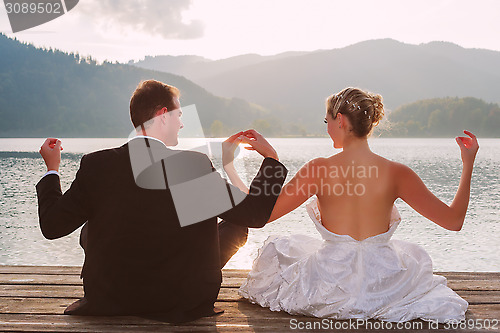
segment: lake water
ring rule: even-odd
[[[396,201],[396,205],[402,217],[402,222],[393,237],[416,243],[424,247],[432,258],[435,271],[500,271],[500,171],[500,139],[480,139],[480,147],[473,175],[471,199],[464,227],[460,232],[447,231],[422,217],[401,200]],[[0,139],[0,264],[23,265],[82,265],[84,253],[78,245],[79,230],[65,238],[51,241],[44,239],[38,225],[35,185],[46,170],[38,151],[44,139]],[[450,204],[457,188],[461,171],[461,163],[459,149],[453,138],[445,139],[394,139],[375,138],[369,141],[373,151],[389,159],[404,163],[417,172],[432,192],[445,202]],[[261,229],[251,229],[247,243],[227,264],[226,268],[250,268],[259,248],[270,234],[286,235],[300,233],[320,238],[303,205],[296,210]],[[326,157],[338,152],[332,145],[330,139],[294,139],[269,139],[280,155],[280,159],[289,170],[289,179],[307,161],[316,157]],[[74,177],[82,155],[95,150],[118,146],[124,143],[127,139],[62,139],[64,149],[60,171],[63,191],[68,189]],[[244,151],[237,160],[236,166],[248,183],[255,174],[262,159],[254,152]],[[220,170],[221,164],[219,158],[213,157],[214,165]]]

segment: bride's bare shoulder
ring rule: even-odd
[[[335,163],[340,161],[344,158],[344,154],[345,155],[343,151],[340,152],[325,158],[321,158],[323,163]]]
[[[301,177],[314,178],[314,175],[318,176],[320,170],[327,168],[331,165],[331,163],[328,158],[323,157],[319,157],[311,160],[304,164],[297,173],[297,175]]]
[[[319,157],[309,161],[306,165],[309,168],[314,168],[331,166],[332,165],[337,164],[342,160],[341,153],[340,153],[327,157]]]
[[[376,154],[373,154],[373,159],[374,157],[373,163],[380,167],[382,167],[390,173],[390,174],[395,175],[403,174],[407,173],[410,168],[404,164],[396,161],[390,160],[386,158]]]
[[[413,170],[405,164],[395,161],[388,160],[386,159],[390,172],[394,175],[404,177],[409,175],[407,174],[413,173]]]
[[[327,164],[327,158],[319,157],[321,158],[316,158],[309,161],[305,164],[302,166],[301,170],[309,170],[317,168],[323,166]]]

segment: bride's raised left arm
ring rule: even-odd
[[[319,174],[318,169],[322,163],[323,158],[317,158],[305,164],[285,186],[283,187],[268,221],[271,222],[287,214],[297,208],[312,196],[317,194],[320,190]]]
[[[247,185],[242,181],[234,166],[232,162],[226,164],[225,163],[223,167],[229,179],[233,185],[237,187],[243,192],[247,194],[249,193],[249,189]]]
[[[241,141],[240,136],[244,133],[241,131],[234,134],[227,139],[222,143],[222,157],[223,167],[230,180],[233,185],[237,187],[243,192],[247,194],[249,193],[249,189],[243,182],[239,176],[233,164],[234,158],[234,154],[235,150]]]

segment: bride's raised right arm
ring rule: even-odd
[[[401,198],[420,214],[446,229],[456,231],[461,230],[465,218],[470,196],[470,187],[474,160],[479,146],[476,138],[471,132],[463,131],[471,138],[461,137],[456,139],[460,147],[463,164],[462,173],[458,189],[453,201],[449,206],[436,197],[425,185],[418,175],[408,167],[402,164],[395,163],[395,171],[397,196]]]

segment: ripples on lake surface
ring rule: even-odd
[[[474,170],[469,208],[463,230],[457,233],[443,229],[418,214],[401,200],[397,200],[396,205],[402,217],[402,221],[393,237],[419,244],[425,248],[432,258],[435,271],[500,271],[500,246],[498,240],[500,233],[500,139],[480,139],[480,148]],[[78,245],[79,230],[67,237],[50,241],[43,238],[38,225],[35,185],[46,170],[38,151],[44,139],[0,139],[0,264],[39,265],[81,265],[83,261],[83,252]],[[461,164],[459,148],[453,138],[445,139],[392,139],[376,138],[369,141],[373,151],[385,157],[408,165],[420,176],[431,191],[447,204],[451,203],[458,185],[461,172]],[[247,243],[228,263],[227,268],[250,268],[258,250],[268,236],[272,234],[286,235],[300,233],[320,238],[305,209],[305,204],[296,210],[261,229],[251,229]],[[280,160],[289,170],[288,180],[310,159],[329,156],[339,151],[332,147],[331,139],[269,139],[280,155]],[[62,175],[61,184],[64,191],[68,189],[78,168],[81,156],[85,153],[100,149],[119,146],[124,143],[126,139],[62,139],[64,148],[60,170]],[[257,171],[262,159],[254,152],[244,151],[234,163],[248,184]],[[221,170],[220,159],[214,156],[213,161],[217,169]]]

